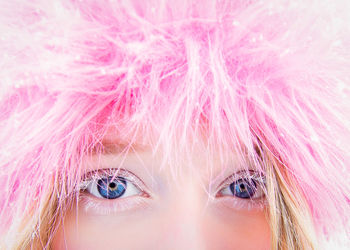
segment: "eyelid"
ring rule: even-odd
[[[79,190],[83,191],[84,190],[85,190],[92,181],[96,182],[100,179],[104,177],[108,177],[113,176],[114,178],[121,177],[125,178],[128,182],[129,181],[137,187],[143,193],[149,195],[148,189],[141,179],[139,179],[136,175],[129,171],[121,168],[106,168],[104,169],[94,170],[84,174],[82,178],[82,180],[79,185]]]
[[[241,178],[245,178],[254,180],[255,181],[263,188],[265,187],[266,179],[264,174],[258,171],[252,170],[241,170],[237,172],[236,172],[225,179],[219,186],[216,193],[216,197],[221,197],[220,191],[225,188],[232,184],[234,182]]]

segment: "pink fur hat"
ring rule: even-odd
[[[107,132],[128,143],[141,140],[156,147],[165,147],[168,155],[178,150],[190,153],[190,146],[199,138],[207,138],[208,153],[234,151],[242,153],[242,144],[252,157],[258,158],[254,147],[259,144],[271,152],[295,181],[306,199],[311,211],[318,234],[348,240],[350,219],[350,18],[350,2],[338,0],[267,0],[261,1],[233,0],[171,1],[154,0],[148,1],[128,0],[64,0],[58,1],[38,0],[32,1],[13,0],[0,2],[0,146],[0,233],[8,243],[15,240],[29,213],[35,220],[44,206],[44,196],[58,196],[58,206],[63,206],[65,198],[75,190],[82,157],[98,146]],[[66,185],[55,185],[60,182]]]

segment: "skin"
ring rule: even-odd
[[[159,167],[162,163],[161,153],[153,154],[147,149],[139,149],[123,156],[117,151],[87,159],[85,173],[99,169],[112,168],[121,168],[135,175],[142,183],[143,192],[128,197],[109,200],[95,197],[86,191],[81,192],[80,201],[68,212],[53,241],[53,249],[85,249],[190,249],[194,250],[205,249],[270,249],[270,231],[266,214],[266,208],[262,206],[252,206],[246,199],[243,207],[235,203],[241,199],[233,196],[218,196],[221,183],[240,168],[233,158],[228,168],[223,168],[216,159],[210,168],[202,166],[209,166],[204,152],[196,152],[191,164],[182,163],[178,166],[171,166]],[[176,175],[170,170],[179,168]],[[117,211],[105,208],[118,207]]]

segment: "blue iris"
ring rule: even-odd
[[[235,181],[231,184],[230,185],[230,189],[234,196],[238,197],[239,198],[248,199],[253,197],[257,189],[257,185],[255,181],[252,179],[242,178]]]
[[[114,177],[105,177],[107,178],[102,178],[98,180],[97,184],[97,188],[99,193],[103,198],[110,199],[115,199],[120,197],[125,193],[126,189],[126,181],[124,178],[120,177],[112,178]]]

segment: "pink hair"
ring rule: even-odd
[[[339,232],[349,235],[350,213],[350,57],[349,2],[337,0],[251,1],[165,1],[157,0],[147,1],[129,0],[113,1],[73,0],[49,1],[45,0],[27,1],[13,0],[0,2],[0,46],[2,53],[0,61],[0,158],[0,234],[14,236],[28,212],[42,209],[44,195],[51,192],[60,197],[58,206],[62,206],[64,195],[75,191],[82,157],[98,147],[107,133],[129,144],[140,140],[155,147],[164,147],[168,158],[176,151],[191,152],[191,146],[199,138],[206,138],[209,153],[219,152],[224,159],[226,152],[236,151],[243,156],[242,144],[253,159],[258,159],[255,145],[261,145],[275,156],[295,180],[308,202],[318,233],[329,236]],[[60,181],[66,184],[60,189],[54,187],[52,183]]]

